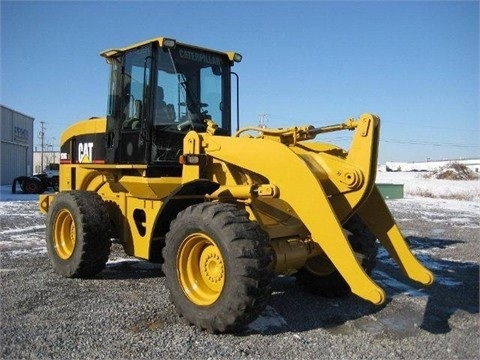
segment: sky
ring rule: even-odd
[[[182,42],[224,51],[235,51],[243,55],[243,60],[232,69],[240,76],[240,126],[258,125],[263,117],[268,127],[284,127],[309,124],[319,126],[339,123],[367,112],[379,115],[381,119],[379,161],[421,161],[480,157],[479,1],[139,1],[0,1],[1,50],[0,55],[0,104],[35,118],[35,135],[44,121],[46,141],[57,147],[64,129],[79,120],[106,114],[109,67],[99,53],[105,49],[125,46],[159,36],[172,37]],[[352,132],[338,132],[317,137],[316,141],[330,142],[348,149]],[[36,136],[33,144],[40,145],[40,139]]]

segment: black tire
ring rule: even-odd
[[[88,278],[94,276],[104,269],[109,256],[111,243],[110,238],[110,219],[104,202],[97,193],[86,191],[71,191],[58,193],[49,209],[47,216],[46,227],[47,249],[54,271],[65,277],[77,277]]]
[[[51,186],[54,191],[57,192],[59,191],[59,176],[53,176],[50,181],[51,182]]]
[[[318,295],[328,297],[339,297],[349,295],[351,291],[350,287],[338,271],[326,256],[319,256],[309,260],[306,265],[293,275],[296,277],[296,284],[305,291]],[[376,260],[378,249],[375,236],[371,233],[361,219],[356,214],[345,223],[344,228],[348,233],[348,239],[353,250],[362,267],[369,276],[376,265]],[[320,268],[322,271],[315,271]]]
[[[23,193],[24,191],[23,184],[24,180],[28,178],[29,177],[22,176],[14,179],[12,185],[12,194],[15,194],[16,192],[17,183],[19,184],[22,191]]]
[[[37,178],[33,177],[24,180],[23,183],[22,189],[25,193],[32,194],[40,194],[44,192],[45,188],[41,180]]]
[[[189,207],[182,211],[171,224],[170,230],[166,236],[166,244],[163,250],[164,263],[162,267],[171,299],[175,305],[177,312],[191,324],[212,333],[233,332],[240,330],[259,316],[266,306],[271,293],[271,287],[273,255],[268,243],[268,238],[257,223],[249,220],[247,212],[233,204],[221,203],[201,203]]]

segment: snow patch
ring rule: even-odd
[[[276,311],[273,307],[267,306],[260,316],[254,321],[248,325],[248,329],[255,332],[264,333],[269,330],[283,328],[287,326],[287,323],[283,317],[279,314]]]
[[[373,278],[377,281],[380,286],[384,288],[389,287],[399,292],[411,297],[428,296],[420,290],[414,289],[414,288],[403,283],[393,278],[386,273],[378,270],[373,269]]]
[[[459,199],[466,201],[480,201],[480,180],[444,180],[425,178],[424,173],[414,172],[377,172],[376,177],[376,183],[397,184],[404,184],[404,195],[406,196],[448,199]]]
[[[2,230],[0,230],[0,235],[4,235],[23,234],[37,231],[38,230],[43,230],[47,227],[44,225],[38,225],[29,227],[21,228],[17,228]]]
[[[20,190],[14,194],[11,191],[12,189],[10,185],[4,185],[0,186],[0,202],[11,201],[38,201],[39,195],[37,194],[26,194],[24,193]]]

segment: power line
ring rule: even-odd
[[[471,148],[480,148],[480,144],[463,144],[443,142],[431,142],[425,141],[407,140],[389,139],[381,138],[379,142],[387,143],[409,145],[444,147]],[[262,113],[259,116],[259,127],[265,128],[268,121],[267,117],[270,114]],[[352,137],[338,136],[328,137],[328,136],[323,138],[328,141],[341,141],[350,140]],[[416,126],[432,128],[436,129],[440,129],[457,130],[456,128],[452,128],[439,126],[427,125],[419,124],[415,124]],[[409,123],[397,122],[387,122],[392,125],[393,123],[405,125]]]
[[[41,171],[43,171],[44,167],[44,162],[43,164],[44,158],[44,149],[45,143],[44,143],[46,127],[45,126],[45,122],[43,121],[41,121],[40,132],[39,130],[38,136],[41,140]]]
[[[380,142],[392,143],[410,145],[434,146],[451,147],[457,147],[468,148],[466,147],[480,148],[480,145],[467,144],[449,143],[441,143],[431,142],[421,141],[407,140],[385,139],[380,139]]]
[[[383,127],[387,127],[390,125],[400,125],[407,126],[405,125],[412,126],[440,130],[458,131],[465,132],[477,132],[478,129],[467,128],[459,126],[460,127],[453,127],[433,125],[426,124],[422,122],[414,122],[396,121],[382,120],[381,125]],[[278,120],[281,122],[288,122],[288,123],[292,122],[290,118],[285,118],[285,117],[273,114],[269,114],[269,116],[274,116],[276,120]],[[294,121],[291,125],[293,126],[296,122]]]
[[[469,132],[478,131],[478,129],[474,129],[462,127],[461,126],[457,127],[451,127],[434,125],[430,125],[424,124],[420,122],[409,122],[387,121],[382,121],[382,126],[387,126],[391,124],[401,125],[405,126],[406,125],[411,125],[411,126],[427,128],[434,129],[439,129],[455,131],[464,131]]]

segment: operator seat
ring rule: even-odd
[[[164,100],[164,91],[161,86],[157,86],[155,94],[155,104],[154,123],[155,125],[166,124],[170,124],[174,122],[176,118],[175,110],[173,104],[166,104]]]

